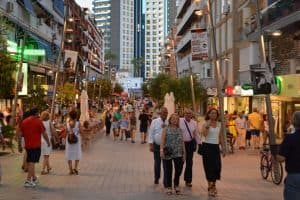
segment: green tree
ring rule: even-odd
[[[48,107],[47,102],[47,98],[45,93],[46,93],[45,89],[39,86],[38,86],[34,89],[29,90],[28,94],[27,96],[23,98],[23,103],[25,110],[27,109],[31,109],[32,107],[36,107],[41,111],[46,110]]]
[[[164,97],[167,92],[170,92],[174,90],[174,88],[169,87],[172,85],[169,83],[174,83],[174,80],[172,80],[171,76],[167,75],[168,74],[161,73],[155,78],[151,80],[150,79],[149,86],[150,84],[149,91],[150,96],[154,98],[159,104],[160,105],[162,105],[164,101]]]
[[[144,63],[144,58],[142,57],[137,57],[139,58],[134,58],[131,60],[131,64],[133,64],[134,68],[134,77],[138,77],[140,76],[141,68]]]
[[[14,94],[15,79],[14,76],[16,69],[16,63],[12,58],[7,50],[7,39],[6,35],[7,33],[6,31],[10,29],[10,25],[7,22],[3,17],[0,17],[0,89],[0,98],[12,98],[12,94]]]
[[[113,61],[117,59],[117,56],[112,50],[108,49],[109,50],[105,50],[104,57],[105,61]]]
[[[105,98],[109,97],[112,92],[112,85],[110,81],[106,79],[100,79],[95,82],[95,88],[94,86],[94,82],[89,82],[88,91],[88,95],[91,99],[93,97],[93,93],[94,93],[94,97],[97,98],[99,97],[100,87],[101,84],[101,98]]]
[[[190,76],[179,78],[173,78],[170,76],[166,74],[160,74],[155,78],[151,80],[150,79],[149,86],[150,84],[149,92],[150,96],[157,100],[159,104],[159,106],[162,106],[164,102],[164,97],[166,93],[168,93],[173,92],[175,97],[175,103],[179,105],[181,106],[179,107],[192,107],[192,98],[191,91]],[[205,99],[206,98],[206,94],[205,90],[198,81],[196,77],[194,77],[194,83],[195,101],[198,102]],[[146,85],[144,89],[143,87],[143,91],[146,91]]]
[[[143,83],[142,86],[143,95],[145,96],[149,95],[149,89],[150,85],[147,83]]]
[[[63,85],[64,86],[59,86],[57,90],[57,100],[62,104],[67,105],[71,104],[75,102],[76,94],[78,94],[79,93],[77,89],[75,89],[73,84],[68,82]]]
[[[120,94],[124,91],[124,88],[118,83],[116,83],[114,87],[114,92]]]

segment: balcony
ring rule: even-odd
[[[194,21],[199,20],[199,17],[194,14],[195,11],[200,9],[204,9],[206,6],[205,2],[203,1],[199,1],[201,2],[196,2],[192,3],[190,7],[189,7],[183,15],[184,16],[180,22],[177,27],[177,35],[182,35],[185,31],[189,29]]]
[[[286,27],[299,21],[300,19],[300,1],[296,1],[286,0],[285,1],[281,1],[275,4],[264,11],[263,12],[261,22],[263,31],[269,30],[273,31],[282,29]],[[255,15],[253,15],[250,20],[250,24],[246,27],[246,34],[248,34],[248,38],[254,40],[258,38],[258,34],[259,33],[255,32],[257,28],[257,24],[255,19]]]
[[[177,45],[177,52],[181,52],[182,49],[190,42],[192,38],[191,33],[190,31],[189,31],[185,33],[177,44],[176,47]]]
[[[185,14],[184,13],[189,5],[191,4],[191,0],[182,0],[181,4],[178,6],[177,12],[178,14],[176,18],[183,18],[181,17]]]

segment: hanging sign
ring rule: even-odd
[[[192,54],[192,60],[200,60],[207,59],[208,57],[208,37],[206,29],[192,29],[191,32],[192,38],[191,42]]]

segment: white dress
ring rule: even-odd
[[[79,122],[77,121],[74,128],[72,128],[72,132],[78,137],[78,142],[75,144],[71,144],[68,142],[68,138],[66,138],[66,146],[65,155],[67,160],[80,160],[82,156],[81,142],[81,138],[79,128]],[[70,126],[68,122],[67,124],[67,128],[68,132],[70,130]]]
[[[50,155],[51,151],[52,151],[51,142],[51,135],[50,120],[46,121],[44,121],[42,122],[45,128],[45,131],[48,136],[50,142],[50,146],[48,148],[48,145],[46,141],[42,135],[41,138],[41,155]]]

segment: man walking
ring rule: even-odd
[[[262,119],[261,115],[258,113],[257,108],[253,108],[253,112],[248,116],[249,120],[249,122],[252,138],[253,136],[253,144],[255,149],[259,149],[260,143],[260,132],[263,120]]]
[[[168,111],[167,108],[163,107],[162,107],[160,111],[160,117],[153,120],[151,123],[149,130],[149,138],[148,142],[150,147],[150,152],[153,152],[154,156],[154,184],[158,184],[159,182],[161,170],[161,164],[160,149],[161,137],[164,127],[166,127],[166,120],[168,115]]]
[[[50,146],[50,142],[48,137],[45,131],[43,124],[39,119],[38,113],[38,109],[34,107],[31,111],[31,116],[22,121],[20,128],[20,133],[23,135],[25,143],[25,147],[27,154],[27,160],[28,172],[27,179],[24,184],[24,187],[35,187],[37,183],[37,178],[35,174],[35,163],[38,163],[40,158],[41,152],[41,135],[42,135],[47,143],[48,146]],[[19,150],[20,154],[22,152],[21,141],[21,135],[19,135]]]
[[[192,119],[192,110],[188,109],[185,109],[184,113],[184,117],[180,119],[179,125],[181,130],[182,130],[184,143],[185,143],[186,161],[185,166],[184,177],[185,183],[187,187],[192,187],[192,169],[193,165],[194,145],[193,140],[197,142],[197,144],[200,144],[200,140],[198,127],[196,121]]]

